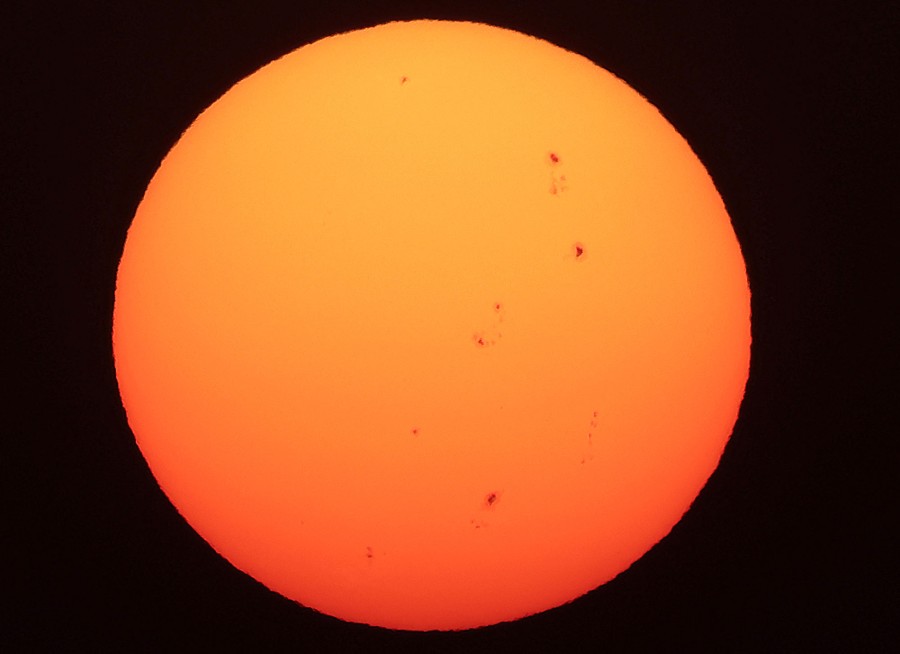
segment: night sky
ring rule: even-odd
[[[0,10],[2,98],[3,273],[6,294],[4,363],[8,405],[4,412],[2,471],[4,494],[5,601],[0,647],[4,651],[504,651],[711,651],[724,652],[887,651],[900,603],[889,526],[897,521],[896,498],[887,491],[889,447],[897,437],[886,383],[896,349],[887,326],[888,308],[896,305],[886,248],[897,214],[885,197],[898,171],[888,135],[897,115],[885,102],[898,78],[898,12],[885,3],[568,2],[157,2],[133,0],[49,5],[15,2]],[[707,167],[724,199],[745,257],[752,291],[753,343],[750,379],[738,422],[717,470],[686,516],[662,542],[615,580],[568,605],[513,623],[463,633],[405,633],[345,623],[293,604],[230,566],[185,523],[158,488],[134,441],[118,396],[111,351],[111,324],[116,270],[131,217],[163,156],[198,114],[238,81],[280,55],[324,36],[394,20],[417,18],[465,19],[516,29],[578,52],[618,75],[651,101],[684,136]]]

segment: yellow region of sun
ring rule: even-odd
[[[175,507],[207,542],[233,565],[289,599],[343,620],[408,630],[463,629],[516,619],[571,601],[621,573],[672,529],[713,472],[735,422],[749,371],[750,297],[743,259],[725,207],[709,176],[686,142],[652,105],[619,79],[580,56],[515,31],[474,23],[415,21],[392,23],[327,38],[296,50],[244,79],[200,115],[167,156],[147,189],[128,234],[118,273],[113,329],[115,364],[126,414],[148,466]]]

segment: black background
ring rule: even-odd
[[[260,2],[159,2],[7,3],[0,11],[3,120],[3,281],[10,292],[3,321],[14,334],[3,340],[7,387],[3,442],[5,601],[0,647],[6,651],[504,651],[887,651],[899,605],[888,530],[897,519],[887,475],[894,432],[887,381],[894,353],[886,320],[896,300],[888,245],[897,213],[886,197],[897,171],[889,137],[895,117],[885,101],[898,79],[888,68],[900,59],[896,13],[887,3],[769,2],[393,3]],[[115,273],[129,222],[160,160],[198,113],[236,82],[278,56],[323,36],[392,20],[424,17],[474,20],[517,29],[581,53],[626,80],[658,107],[690,143],[712,174],[731,215],[746,260],[753,296],[753,358],[745,402],[720,466],[687,515],[659,545],[615,580],[569,605],[520,621],[462,633],[406,633],[348,624],[297,606],[232,568],[186,525],[160,491],[133,441],[117,393],[110,339]]]

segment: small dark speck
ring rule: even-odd
[[[373,551],[372,547],[366,547],[366,557],[370,559],[373,558]]]
[[[406,83],[408,81],[408,77],[404,75],[404,76],[401,77],[400,81],[401,85]]]
[[[417,436],[419,433],[419,429],[417,428],[413,428],[411,431],[412,435]]]
[[[580,259],[584,256],[585,252],[584,246],[580,243],[576,243],[573,247],[573,249],[576,259]]]
[[[485,499],[485,502],[488,507],[492,506],[496,502],[498,498],[496,493],[492,492],[487,495]]]
[[[555,152],[551,152],[550,154],[550,158],[551,162],[555,164],[559,162],[559,158],[557,154]]]

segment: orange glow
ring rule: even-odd
[[[691,148],[650,104],[620,80],[578,55],[517,32],[471,23],[418,21],[384,25],[320,40],[272,63],[238,84],[199,117],[165,159],[146,191],[129,232],[118,275],[113,335],[117,374],[130,425],[155,477],[184,518],[226,559],[267,586],[305,605],[345,620],[403,629],[464,629],[514,619],[571,601],[622,572],[671,530],[714,470],[735,422],[748,373],[750,344],[749,290],[741,252],[720,196]]]

